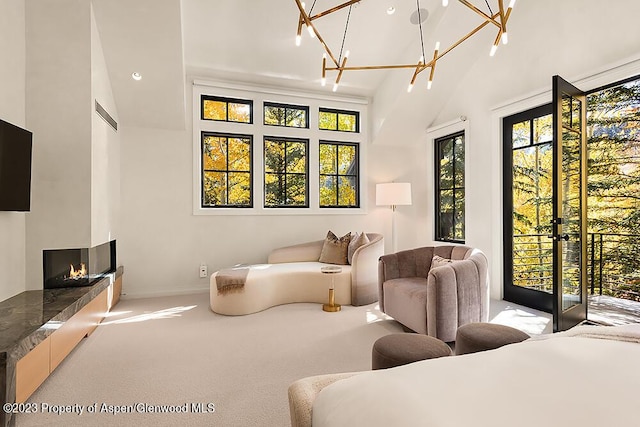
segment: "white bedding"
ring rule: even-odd
[[[640,425],[639,393],[640,387],[640,324],[622,327],[579,327],[566,334],[554,334],[551,339],[534,339],[486,352],[429,360],[386,370],[368,372],[334,383],[320,392],[313,405],[313,427],[389,427],[393,426],[450,427],[529,427],[578,425],[582,427],[608,426],[617,427]]]

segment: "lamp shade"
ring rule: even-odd
[[[411,183],[382,183],[380,184],[376,184],[376,204],[379,206],[387,206],[408,205],[412,205],[411,190]]]

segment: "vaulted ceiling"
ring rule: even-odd
[[[93,0],[94,9],[120,120],[123,125],[175,129],[184,129],[186,124],[185,109],[189,96],[185,89],[185,80],[190,77],[210,78],[270,86],[285,87],[330,94],[334,75],[328,74],[328,86],[320,87],[322,47],[304,31],[301,46],[294,46],[299,13],[294,0],[263,1],[247,0]],[[344,50],[350,50],[349,65],[373,65],[416,62],[424,49],[426,58],[432,56],[435,41],[440,41],[443,49],[453,43],[481,21],[477,15],[455,2],[443,9],[440,0],[363,0],[351,9],[347,8],[314,22],[336,56],[340,53],[344,37]],[[338,94],[367,97],[372,100],[374,129],[379,130],[384,123],[402,126],[419,115],[422,129],[436,118],[438,109],[428,107],[444,101],[447,87],[451,88],[479,56],[486,58],[496,32],[487,30],[470,39],[438,63],[433,90],[426,92],[427,71],[421,74],[412,94],[405,92],[413,70],[345,72]],[[313,13],[341,4],[342,0],[307,0],[307,11],[313,5]],[[410,21],[418,6],[427,11],[421,40],[419,26]],[[144,78],[138,82],[130,78],[133,71],[141,73]],[[387,14],[388,7],[395,7],[395,14]],[[476,2],[478,6],[489,11],[485,4]],[[345,36],[347,16],[350,24]]]

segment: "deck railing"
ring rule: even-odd
[[[613,233],[588,233],[587,244],[587,267],[588,287],[590,294],[608,295],[631,300],[640,301],[640,235]],[[546,234],[522,234],[513,236],[513,285],[535,289],[552,293],[553,250],[552,241]]]

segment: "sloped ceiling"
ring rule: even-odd
[[[192,76],[292,88],[329,94],[335,74],[328,74],[328,86],[320,87],[322,47],[304,31],[301,47],[295,46],[298,11],[294,0],[263,1],[247,0],[92,0],[120,119],[124,125],[175,129],[185,129],[185,77]],[[344,37],[344,50],[350,50],[349,66],[415,63],[424,49],[427,59],[432,55],[435,42],[440,41],[443,49],[456,41],[481,21],[475,14],[456,2],[443,9],[440,0],[419,0],[420,7],[428,11],[421,40],[419,27],[409,20],[419,4],[411,0],[363,0],[351,9],[346,37],[344,33],[349,7],[314,22],[337,57],[340,53]],[[338,94],[367,97],[372,100],[372,128],[374,136],[383,136],[401,127],[421,132],[437,118],[439,104],[477,58],[487,56],[496,31],[485,29],[439,61],[432,91],[425,90],[428,71],[421,73],[413,93],[405,92],[413,70],[369,71],[344,72]],[[307,0],[307,10],[313,5],[313,14],[340,4],[342,0]],[[137,83],[130,77],[133,71],[141,72],[143,79]],[[476,1],[478,7],[488,12],[486,5]],[[388,16],[387,9],[392,6],[397,10]]]

